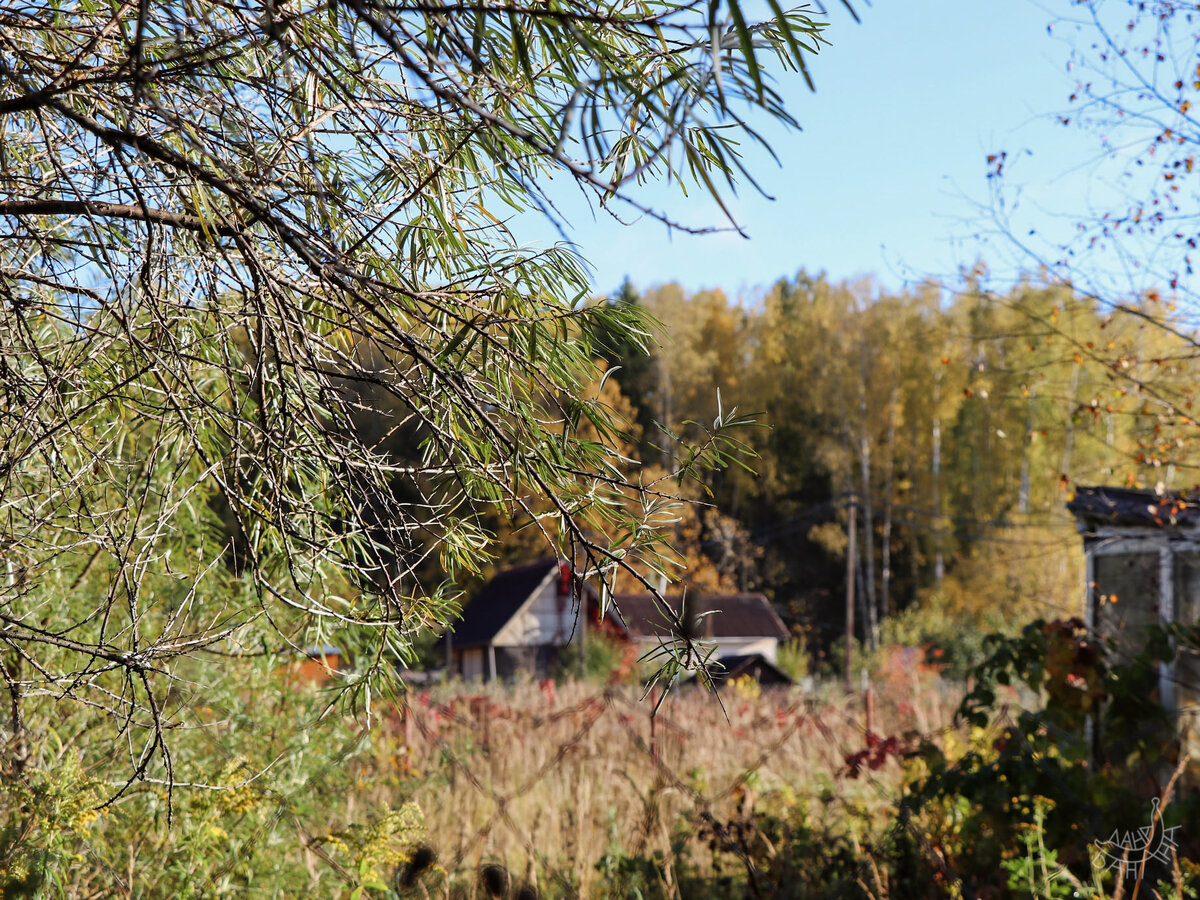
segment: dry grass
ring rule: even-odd
[[[775,808],[801,814],[816,827],[851,833],[886,818],[897,793],[902,769],[897,759],[880,757],[878,769],[865,766],[859,778],[848,775],[847,757],[867,747],[862,696],[846,697],[833,687],[808,695],[744,685],[723,692],[724,707],[700,690],[683,690],[671,696],[651,723],[652,704],[630,687],[603,688],[594,684],[531,682],[512,685],[445,685],[430,693],[415,693],[376,739],[372,765],[362,772],[362,802],[395,804],[415,799],[425,813],[429,840],[443,868],[467,885],[480,866],[495,862],[548,895],[604,896],[605,865],[621,858],[658,858],[663,888],[669,892],[679,875],[675,852],[688,851],[693,874],[711,863],[712,823],[743,821],[757,809]],[[935,729],[949,720],[958,696],[929,673],[912,671],[877,687],[873,731],[884,736]]]

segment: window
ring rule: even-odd
[[[1111,641],[1117,662],[1127,661],[1145,646],[1145,628],[1160,624],[1160,552],[1098,554],[1094,559],[1092,601],[1094,605],[1094,627],[1100,636]]]

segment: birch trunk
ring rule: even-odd
[[[871,451],[869,438],[864,431],[860,438],[860,466],[863,518],[863,530],[862,555],[865,566],[864,577],[865,581],[867,613],[864,625],[867,630],[867,643],[873,651],[877,643],[878,622],[877,617],[877,594],[875,582],[874,513],[871,492]],[[863,426],[865,430],[866,423],[864,418]]]
[[[894,387],[888,402],[888,428],[887,432],[885,481],[883,501],[883,516],[881,542],[881,575],[879,621],[886,619],[891,613],[890,585],[891,577],[891,550],[890,546],[893,518],[893,491],[895,468],[895,452],[896,418],[895,411],[896,391]]]

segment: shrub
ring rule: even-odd
[[[1158,663],[1170,657],[1171,648],[1164,630],[1153,631],[1144,651],[1127,663],[1110,665],[1079,619],[1030,623],[1015,637],[989,636],[984,643],[988,657],[971,671],[975,683],[960,705],[956,718],[967,728],[965,744],[923,742],[912,758],[914,780],[901,807],[902,818],[919,826],[934,851],[961,877],[966,892],[1027,891],[1041,884],[1039,896],[1058,896],[1060,885],[1095,883],[1090,846],[1118,829],[1132,830],[1148,821],[1152,799],[1164,790],[1179,744],[1172,738],[1170,719],[1157,698]],[[1200,804],[1194,792],[1177,799],[1163,817],[1165,825],[1194,820]],[[1015,711],[1016,687],[1021,685],[1038,699],[1034,709]],[[1058,882],[1051,887],[1047,872],[1057,873]],[[1158,866],[1156,878],[1170,873]]]

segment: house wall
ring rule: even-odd
[[[524,673],[544,675],[550,672],[560,652],[560,648],[549,646],[531,646],[527,647],[496,647],[491,649],[495,656],[495,676],[500,679],[510,679]],[[451,672],[466,681],[489,681],[490,667],[488,655],[489,649],[485,647],[455,651],[454,662]]]
[[[560,601],[558,595],[558,583],[559,573],[556,566],[533,594],[529,603],[500,630],[493,643],[498,647],[515,647],[564,646],[569,642],[576,627],[574,600],[569,596]]]
[[[1161,623],[1200,624],[1200,542],[1194,534],[1182,535],[1161,529],[1100,529],[1097,536],[1085,545],[1088,567],[1086,600],[1089,625],[1112,639],[1116,661],[1125,662],[1144,645],[1144,626]],[[1194,760],[1200,760],[1200,655],[1181,647],[1174,661],[1160,664],[1160,701],[1176,713],[1182,749]],[[1200,772],[1193,770],[1187,779],[1195,783],[1200,777]]]
[[[483,680],[485,670],[484,650],[480,647],[457,652],[460,674],[465,681]]]
[[[531,674],[542,676],[549,674],[558,655],[559,648],[547,646],[531,646],[527,647],[501,647],[496,650],[498,678],[510,679],[523,674]]]
[[[1200,760],[1200,652],[1189,646],[1179,646],[1174,675],[1178,686],[1176,698],[1183,751],[1194,761]],[[1176,621],[1190,625],[1200,624],[1200,548],[1192,548],[1174,554],[1174,609]]]
[[[317,654],[289,663],[286,668],[287,678],[291,684],[325,684],[338,674],[340,667],[340,655],[331,653],[329,654]]]
[[[727,637],[717,640],[717,650],[714,658],[725,656],[759,653],[773,663],[777,661],[776,657],[778,642],[777,638],[767,637]],[[638,644],[639,655],[654,649],[659,646],[660,640],[655,637],[638,637]],[[701,642],[707,645],[709,641],[705,640]]]

